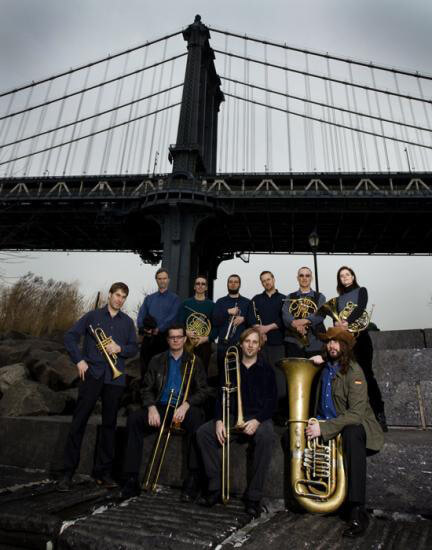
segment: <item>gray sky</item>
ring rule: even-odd
[[[179,29],[192,22],[196,13],[200,13],[204,23],[215,27],[247,33],[314,50],[325,51],[368,61],[431,73],[430,53],[432,49],[432,3],[428,0],[361,0],[292,0],[259,2],[250,0],[158,2],[131,0],[3,0],[0,24],[0,70],[2,90],[79,65]],[[374,319],[383,329],[431,327],[432,308],[428,305],[432,292],[432,262],[430,257],[407,258],[389,257],[337,257],[319,257],[320,288],[329,298],[335,295],[335,273],[338,267],[346,263],[356,270],[360,283],[368,287],[371,304],[375,302]],[[34,259],[15,264],[3,264],[2,270],[13,277],[30,270],[46,277],[80,281],[82,290],[89,294],[108,286],[113,280],[124,279],[131,287],[130,309],[134,311],[142,291],[154,289],[152,276],[154,269],[141,264],[138,258],[130,254],[47,254],[31,253]],[[253,257],[248,265],[238,260],[221,264],[216,285],[216,298],[225,293],[225,277],[232,272],[239,272],[243,277],[243,292],[247,297],[260,290],[258,274],[264,267],[274,270],[280,291],[285,292],[295,289],[295,270],[302,265],[312,265],[311,258],[298,256]]]

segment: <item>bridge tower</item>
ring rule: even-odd
[[[169,153],[173,166],[171,181],[173,187],[196,189],[195,177],[216,173],[218,114],[220,105],[224,98],[214,63],[214,53],[209,43],[210,34],[208,29],[201,21],[201,17],[196,14],[195,21],[182,34],[187,43],[188,52],[176,144],[171,146]],[[208,244],[197,238],[198,230],[203,228],[212,215],[211,207],[204,208],[199,204],[171,199],[158,218],[161,228],[161,238],[163,245],[162,266],[168,269],[171,280],[171,289],[183,298],[190,294],[193,278],[198,274],[206,275],[209,280],[209,295],[213,290],[213,285],[219,260],[210,252]]]

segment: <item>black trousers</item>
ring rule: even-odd
[[[384,403],[382,399],[382,395],[374,374],[372,365],[373,363],[373,346],[368,330],[359,333],[353,351],[356,360],[364,372],[368,388],[368,395],[370,403],[375,415],[384,412]]]
[[[117,414],[124,387],[112,384],[105,384],[103,376],[97,380],[87,371],[84,382],[79,386],[78,398],[64,452],[64,467],[65,473],[72,476],[79,464],[81,445],[87,423],[97,400],[101,395],[102,403],[102,424],[100,430],[100,436],[94,468],[94,476],[98,477],[111,472],[114,455]]]
[[[148,408],[133,413],[128,417],[127,426],[127,444],[123,470],[126,477],[137,477],[139,473],[142,459],[143,444],[145,435],[160,430],[149,425],[148,420]],[[191,406],[187,412],[181,426],[185,431],[187,454],[187,475],[192,474],[199,473],[201,464],[195,436],[197,429],[204,423],[204,414],[200,407]],[[167,406],[158,404],[157,409],[160,415],[162,423]],[[173,411],[171,409],[167,419],[168,425],[170,425]]]
[[[362,425],[349,425],[344,428],[342,432],[344,460],[347,473],[348,485],[348,495],[347,497],[348,503],[354,503],[364,505],[365,501],[366,483],[366,472],[367,466],[366,459],[367,455],[366,444],[366,434]]]
[[[144,335],[141,345],[140,352],[140,359],[141,381],[143,381],[144,376],[147,371],[148,365],[152,357],[157,354],[167,350],[168,346],[165,333],[158,333],[157,335],[149,336]]]
[[[206,374],[208,375],[208,371],[210,359],[212,351],[211,346],[211,342],[206,342],[198,346],[193,349],[194,354],[200,358],[202,362],[205,369]]]
[[[232,432],[232,439],[249,444],[249,450],[252,454],[250,462],[249,476],[247,488],[244,495],[247,499],[258,501],[262,499],[264,483],[267,475],[271,460],[274,437],[273,422],[269,419],[260,424],[257,430],[253,436]],[[213,419],[202,426],[197,433],[197,439],[204,464],[204,468],[208,479],[208,490],[212,492],[221,489],[221,446],[216,437],[216,424]],[[231,460],[232,465],[235,462]]]

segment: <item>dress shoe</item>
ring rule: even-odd
[[[202,497],[199,499],[198,503],[202,506],[210,508],[221,502],[221,495],[220,491],[213,491]]]
[[[376,414],[376,418],[381,427],[383,431],[384,432],[388,432],[388,428],[384,411],[383,411]]]
[[[369,524],[369,517],[367,512],[363,506],[356,506],[351,509],[349,524],[347,529],[343,533],[343,537],[354,538],[362,536],[365,532]]]
[[[246,513],[252,517],[254,519],[260,517],[261,514],[263,510],[262,509],[261,502],[247,499],[245,503],[245,509]]]
[[[116,481],[108,474],[103,474],[103,475],[96,477],[95,478],[95,483],[99,486],[103,488],[109,489],[113,489],[117,487],[118,485]]]
[[[195,502],[198,498],[200,494],[200,487],[199,480],[197,475],[193,473],[194,474],[189,474],[186,478],[183,483],[182,489],[181,498],[180,497],[181,502],[190,503]]]
[[[62,492],[67,492],[71,490],[72,488],[72,477],[69,475],[65,474],[58,482],[56,488],[57,491]]]
[[[127,480],[121,491],[121,498],[123,499],[127,499],[138,496],[140,495],[141,489],[137,478],[136,477],[132,477]]]

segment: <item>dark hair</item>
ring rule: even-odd
[[[257,334],[259,338],[259,344],[261,348],[263,345],[263,339],[258,329],[254,327],[250,327],[243,331],[239,339],[239,344],[241,345],[247,337],[253,333]]]
[[[347,266],[344,266],[340,267],[337,273],[337,291],[339,295],[343,294],[350,291],[351,290],[357,288],[359,288],[359,285],[357,281],[355,273],[352,268],[351,268]],[[341,282],[340,279],[340,274],[342,270],[348,270],[351,274],[354,277],[353,282],[349,287],[344,287]]]
[[[156,279],[158,275],[162,273],[166,273],[168,276],[169,278],[169,274],[167,270],[167,269],[161,267],[161,268],[158,269],[155,274],[155,279]]]
[[[273,279],[274,277],[274,276],[272,272],[267,270],[261,272],[259,277],[261,280],[261,277],[265,274],[269,274]]]
[[[112,284],[109,290],[110,295],[111,294],[114,293],[118,290],[119,290],[123,291],[127,297],[129,293],[129,289],[128,287],[125,283],[121,282],[116,282]]]
[[[229,275],[229,276],[227,280],[227,284],[229,280],[229,279],[235,277],[239,280],[239,284],[241,284],[241,279],[239,275],[237,274],[233,274]]]
[[[203,279],[205,280],[207,285],[208,285],[208,280],[206,276],[202,275],[197,275],[194,279],[194,286],[196,283],[197,279]]]
[[[350,363],[353,359],[353,352],[345,342],[340,340],[337,340],[340,346],[341,355],[338,360],[339,364],[340,364],[341,368],[340,370],[341,374],[346,374],[350,365]],[[326,361],[330,361],[330,357],[328,353],[326,344],[324,344],[322,352],[323,359]]]
[[[180,323],[172,323],[167,330],[167,338],[170,334],[170,331],[173,330],[182,330],[183,332],[183,336],[186,336],[186,330],[184,325]]]

